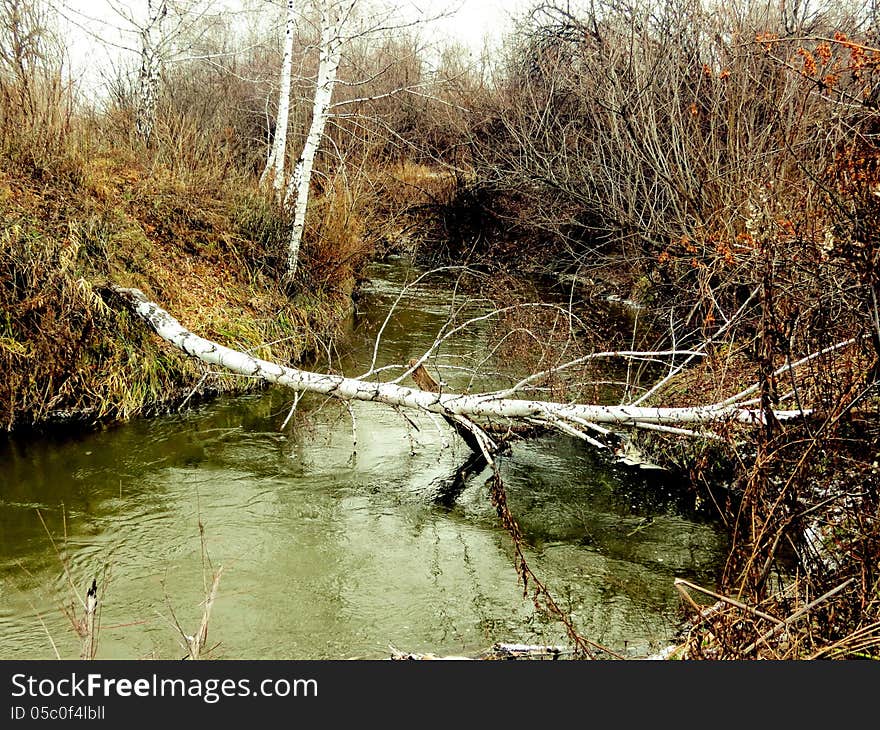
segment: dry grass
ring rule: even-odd
[[[184,398],[200,382],[202,394],[248,390],[256,385],[248,380],[216,373],[202,382],[203,366],[173,353],[149,337],[125,313],[108,308],[100,292],[107,281],[143,289],[205,336],[282,361],[296,360],[315,345],[312,332],[331,330],[345,306],[339,294],[329,291],[295,307],[277,285],[273,255],[285,226],[281,215],[264,205],[257,194],[241,193],[236,180],[218,179],[212,158],[201,166],[171,167],[127,145],[91,120],[80,119],[39,163],[17,151],[32,144],[30,137],[12,140],[17,125],[4,126],[6,144],[0,151],[4,172],[0,177],[0,288],[4,297],[0,325],[0,365],[8,375],[0,385],[0,424],[7,429],[75,418],[91,422],[120,419],[161,409]],[[262,240],[250,237],[255,225],[262,226]]]
[[[337,171],[316,173],[296,298],[282,288],[290,219],[256,186],[265,146],[258,129],[265,115],[258,93],[237,75],[209,66],[183,66],[167,79],[150,147],[133,138],[131,100],[122,89],[107,112],[76,111],[73,89],[59,86],[60,66],[51,61],[50,45],[20,71],[0,56],[0,289],[3,295],[0,325],[0,365],[9,375],[0,386],[0,424],[7,429],[75,418],[91,422],[120,419],[161,409],[188,396],[198,383],[202,394],[248,390],[258,383],[224,374],[206,374],[203,366],[180,357],[149,337],[123,313],[107,307],[102,295],[105,282],[140,288],[206,337],[283,362],[293,362],[315,348],[319,337],[332,333],[349,308],[350,296],[366,260],[392,233],[398,208],[425,171],[405,170],[403,183],[391,173],[376,173],[376,145],[364,131],[333,144],[342,160],[322,159],[322,164]],[[45,18],[33,17],[32,26],[43,33]],[[0,31],[11,18],[0,15]]]

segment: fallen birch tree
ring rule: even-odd
[[[112,286],[111,290],[160,337],[191,357],[234,373],[287,387],[296,392],[309,392],[348,401],[355,400],[380,403],[395,407],[419,410],[453,419],[477,434],[490,453],[496,446],[471,419],[506,419],[544,427],[583,438],[601,447],[606,445],[587,434],[609,435],[609,426],[655,428],[685,435],[718,436],[710,431],[696,432],[681,427],[698,426],[705,429],[727,423],[757,425],[765,423],[765,413],[759,408],[742,406],[729,402],[689,407],[660,407],[569,403],[504,397],[497,392],[468,394],[443,392],[442,386],[433,391],[407,387],[394,382],[383,382],[307,371],[264,360],[204,338],[188,330],[158,304],[149,300],[140,290]],[[807,415],[809,410],[773,410],[773,416],[780,421]],[[609,356],[644,356],[652,353],[621,352],[601,354]],[[406,374],[411,374],[416,368],[412,366]]]
[[[432,379],[422,365],[428,355],[408,361],[409,367],[391,383],[366,379],[375,376],[375,355],[370,370],[359,378],[312,372],[274,363],[208,340],[186,329],[174,317],[137,289],[128,289],[110,285],[109,290],[160,337],[189,356],[240,375],[287,387],[296,392],[295,403],[301,393],[310,392],[350,402],[356,400],[418,410],[441,416],[463,438],[473,452],[439,499],[451,502],[468,476],[489,466],[493,476],[487,481],[489,496],[501,523],[513,540],[516,570],[523,584],[524,596],[530,595],[536,608],[563,623],[575,654],[595,659],[602,654],[623,658],[615,652],[581,635],[568,612],[563,609],[527,562],[522,532],[509,507],[496,456],[500,449],[479,419],[505,419],[513,425],[539,426],[581,438],[603,449],[607,444],[587,432],[604,437],[616,436],[609,427],[642,427],[689,436],[724,438],[712,428],[734,423],[757,426],[772,418],[780,421],[809,415],[809,409],[769,411],[752,407],[754,390],[751,386],[720,402],[692,407],[660,407],[571,403],[508,397],[546,374],[539,371],[504,390],[477,394],[443,392],[443,384]],[[690,358],[703,355],[697,350],[664,352],[627,351],[594,353],[558,366],[563,368],[594,358],[641,358],[668,355]],[[780,369],[791,370],[817,356],[818,352]],[[399,384],[407,376],[413,379],[416,389]],[[852,343],[847,341],[825,349],[829,352]],[[457,331],[458,327],[449,330],[443,338]],[[701,431],[690,430],[696,424]]]

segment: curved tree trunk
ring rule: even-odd
[[[310,189],[310,184],[314,162],[330,112],[331,101],[341,57],[343,43],[340,34],[343,18],[337,14],[339,10],[330,8],[328,2],[321,4],[321,34],[319,66],[310,129],[301,154],[292,174],[285,196],[285,204],[289,205],[293,199],[294,220],[289,237],[287,275],[291,279],[295,274],[298,266],[299,254],[303,236]]]

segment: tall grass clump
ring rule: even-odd
[[[22,0],[3,0],[0,10],[0,147],[6,159],[17,167],[42,175],[56,174],[59,164],[71,151],[70,147],[75,100],[73,87],[64,72],[64,49],[52,27],[52,17],[43,5]]]

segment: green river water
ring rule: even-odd
[[[201,519],[208,560],[224,570],[208,633],[212,657],[243,659],[386,658],[391,645],[405,651],[473,655],[497,642],[566,643],[563,627],[537,612],[517,581],[511,539],[499,523],[486,493],[487,472],[473,477],[455,500],[437,501],[445,480],[466,457],[464,444],[426,418],[367,403],[353,403],[358,443],[353,447],[351,417],[344,406],[304,397],[293,422],[282,428],[292,400],[291,392],[274,388],[258,394],[212,401],[175,413],[102,430],[0,440],[0,659],[77,658],[78,640],[64,611],[75,595],[67,574],[81,594],[95,577],[102,591],[98,658],[181,658],[184,654],[177,626],[193,634],[200,621],[206,572],[199,529]],[[502,462],[509,504],[526,537],[528,561],[584,636],[623,654],[641,657],[667,644],[679,620],[679,601],[672,581],[679,576],[713,585],[725,553],[722,534],[709,522],[689,513],[675,485],[651,472],[639,472],[611,463],[583,442],[555,435],[517,443]],[[415,287],[384,331],[378,364],[403,362],[427,349],[447,315],[452,282]],[[375,265],[358,303],[345,356],[334,365],[358,376],[370,365],[374,336],[407,273],[405,261]],[[459,354],[488,346],[479,328],[462,335],[442,354],[451,364]]]

